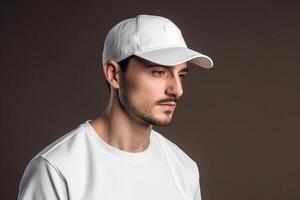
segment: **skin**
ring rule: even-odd
[[[149,136],[153,125],[157,125],[166,126],[171,122],[174,111],[179,98],[183,95],[182,81],[188,70],[186,63],[181,64],[169,67],[156,64],[137,57],[132,57],[129,62],[127,71],[124,73],[118,64],[113,60],[108,60],[104,67],[104,74],[111,87],[111,91],[109,100],[105,110],[100,116],[90,122],[91,125],[95,130],[99,137],[112,146],[121,150],[129,152],[140,152],[145,150],[149,144]]]

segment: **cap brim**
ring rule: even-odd
[[[212,59],[205,55],[190,49],[183,47],[174,47],[170,48],[167,48],[139,53],[137,53],[133,54],[144,59],[161,65],[168,66],[172,66],[180,64],[185,62],[189,62],[207,69],[212,68],[213,64],[213,63]]]

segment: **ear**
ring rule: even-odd
[[[103,67],[105,77],[108,82],[114,89],[118,89],[120,85],[120,67],[118,63],[113,60],[108,60],[104,66],[104,69]]]

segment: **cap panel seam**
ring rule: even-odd
[[[139,51],[141,51],[139,52],[143,51],[143,47],[142,34],[141,18],[141,15],[139,15],[137,19],[138,23],[137,22],[138,27],[136,28],[138,28],[138,32],[140,43]]]

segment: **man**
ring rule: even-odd
[[[106,109],[100,116],[93,120],[89,120],[48,146],[33,158],[28,165],[21,180],[18,200],[44,199],[53,200],[57,199],[64,200],[101,200],[197,200],[201,199],[198,168],[196,163],[189,157],[176,145],[157,132],[152,129],[153,125],[167,125],[171,122],[172,116],[178,100],[183,93],[182,81],[188,70],[187,65],[188,61],[205,68],[211,68],[213,64],[211,58],[192,50],[188,49],[178,27],[169,20],[163,17],[148,15],[139,15],[139,16],[125,20],[117,24],[109,31],[104,45],[103,58],[103,71],[110,90],[110,97]]]

